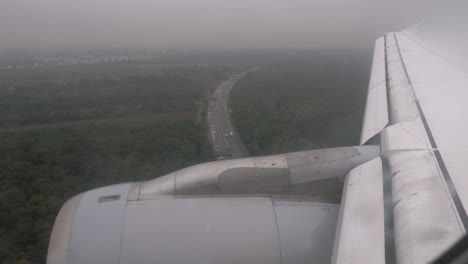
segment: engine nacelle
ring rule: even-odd
[[[330,261],[331,257],[344,177],[349,170],[379,155],[379,147],[365,146],[309,151],[270,156],[213,162],[193,166],[150,181],[115,185],[96,189],[77,195],[65,203],[56,219],[50,242],[47,262],[51,264],[62,263],[267,263],[325,263]]]

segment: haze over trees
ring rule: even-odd
[[[106,73],[115,65],[107,65],[107,68],[97,68],[100,72],[89,73],[83,68],[88,66],[71,66],[70,71],[74,72],[73,76],[56,72],[47,78],[47,69],[36,70],[36,80],[18,81],[17,75],[7,72],[0,72],[1,81],[0,86],[0,126],[45,123],[138,115],[152,113],[183,112],[195,112],[217,81],[226,78],[228,69],[221,66],[206,67],[186,66],[166,68],[162,67],[152,69],[148,74],[144,71],[138,72],[142,68],[131,65],[125,68],[128,72],[124,75],[114,75]],[[32,78],[26,75],[22,78]],[[42,78],[41,73],[46,76]],[[84,75],[83,71],[89,75]]]
[[[316,50],[291,53],[278,59],[254,72],[247,74],[245,78],[239,81],[231,92],[230,103],[232,110],[232,118],[242,140],[252,155],[264,155],[320,148],[353,145],[358,145],[366,97],[372,52],[368,50]]]

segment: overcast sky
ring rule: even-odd
[[[411,1],[357,0],[0,0],[0,48],[18,47],[23,48],[190,48],[215,48],[219,49],[252,48],[300,48],[335,47],[370,47],[376,36],[386,31],[402,29],[417,20],[417,15],[409,16]]]

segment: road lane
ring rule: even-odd
[[[247,72],[243,72],[232,76],[230,78],[219,85],[208,104],[208,108],[207,119],[210,137],[214,150],[215,155],[217,159],[226,159],[247,157],[248,155],[246,150],[235,131],[230,119],[228,104],[228,99],[230,91],[235,85],[237,81],[244,77]]]

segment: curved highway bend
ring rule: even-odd
[[[209,101],[207,115],[208,128],[209,136],[213,146],[215,155],[218,160],[225,159],[248,157],[248,154],[240,139],[234,129],[230,121],[228,103],[228,97],[231,90],[238,80],[242,79],[248,71],[231,76],[229,79],[220,84]]]

